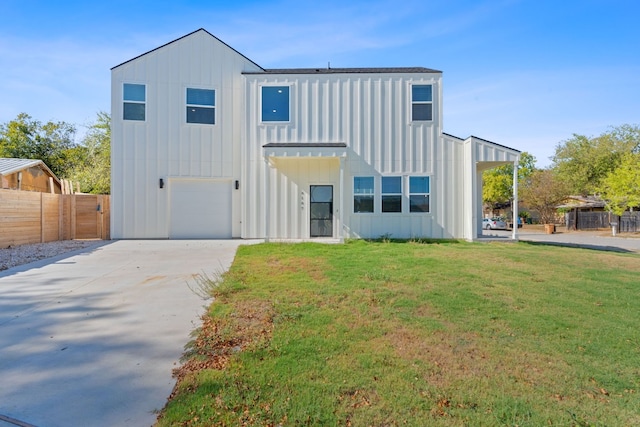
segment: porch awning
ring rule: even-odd
[[[286,157],[290,158],[295,157],[303,158],[316,157],[346,157],[347,153],[347,143],[270,143],[263,145],[264,157]]]

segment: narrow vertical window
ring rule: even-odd
[[[126,120],[145,121],[146,87],[144,84],[129,84],[125,83],[123,86],[123,119]]]
[[[382,177],[382,212],[402,212],[402,177],[398,176],[391,177]]]
[[[429,177],[409,177],[409,190],[410,212],[415,212],[430,213],[430,208],[429,202],[430,194],[430,181]]]
[[[186,123],[207,124],[215,125],[215,91],[206,89],[187,88],[186,103]]]
[[[262,122],[287,122],[290,120],[289,107],[290,109],[289,87],[287,86],[262,86]]]
[[[412,85],[412,121],[431,121],[433,114],[433,106],[432,85]]]
[[[374,213],[374,177],[354,177],[354,213]]]

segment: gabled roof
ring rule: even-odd
[[[5,158],[4,158],[0,158],[0,175],[7,175],[27,169],[33,167],[38,167],[45,171],[55,180],[59,183],[60,181],[56,176],[50,169],[42,160],[34,159]]]
[[[263,68],[257,64],[253,61],[233,48],[203,28],[197,30],[176,39],[163,45],[144,53],[111,68],[113,70],[119,67],[137,59],[148,54],[163,48],[176,42],[192,35],[201,31],[207,34],[233,51],[255,65],[255,66],[261,69]]]
[[[363,68],[331,68],[301,68],[279,69],[264,69],[261,71],[251,71],[243,72],[243,74],[362,74],[366,73],[370,74],[391,73],[442,73],[442,71],[421,67],[385,67]]]
[[[199,29],[158,47],[126,61],[111,68],[113,70],[121,66],[190,36],[201,31],[207,34],[258,67],[261,71],[251,71],[243,72],[243,74],[362,74],[366,73],[370,74],[393,73],[435,73],[442,74],[442,71],[421,67],[384,67],[362,68],[301,68],[279,69],[265,69],[203,28]]]
[[[567,197],[564,204],[556,206],[558,208],[604,208],[606,205],[605,201],[595,196],[579,196],[574,195]]]
[[[10,174],[29,168],[29,167],[41,165],[48,169],[42,160],[29,159],[7,158],[0,158],[0,175],[6,175]]]

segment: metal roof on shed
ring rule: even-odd
[[[46,164],[42,160],[34,159],[5,158],[0,158],[0,175],[8,175],[32,167],[39,167],[48,172],[56,181],[60,181],[59,180]]]

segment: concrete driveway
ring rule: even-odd
[[[207,302],[190,289],[194,284],[194,275],[226,270],[230,266],[238,246],[252,242],[235,240],[179,241],[160,240],[156,241],[123,240],[98,244],[92,248],[0,272],[0,426],[9,425],[11,419],[40,427],[73,426],[149,426],[155,422],[156,412],[163,407],[175,383],[172,374],[192,330],[198,327]]]

